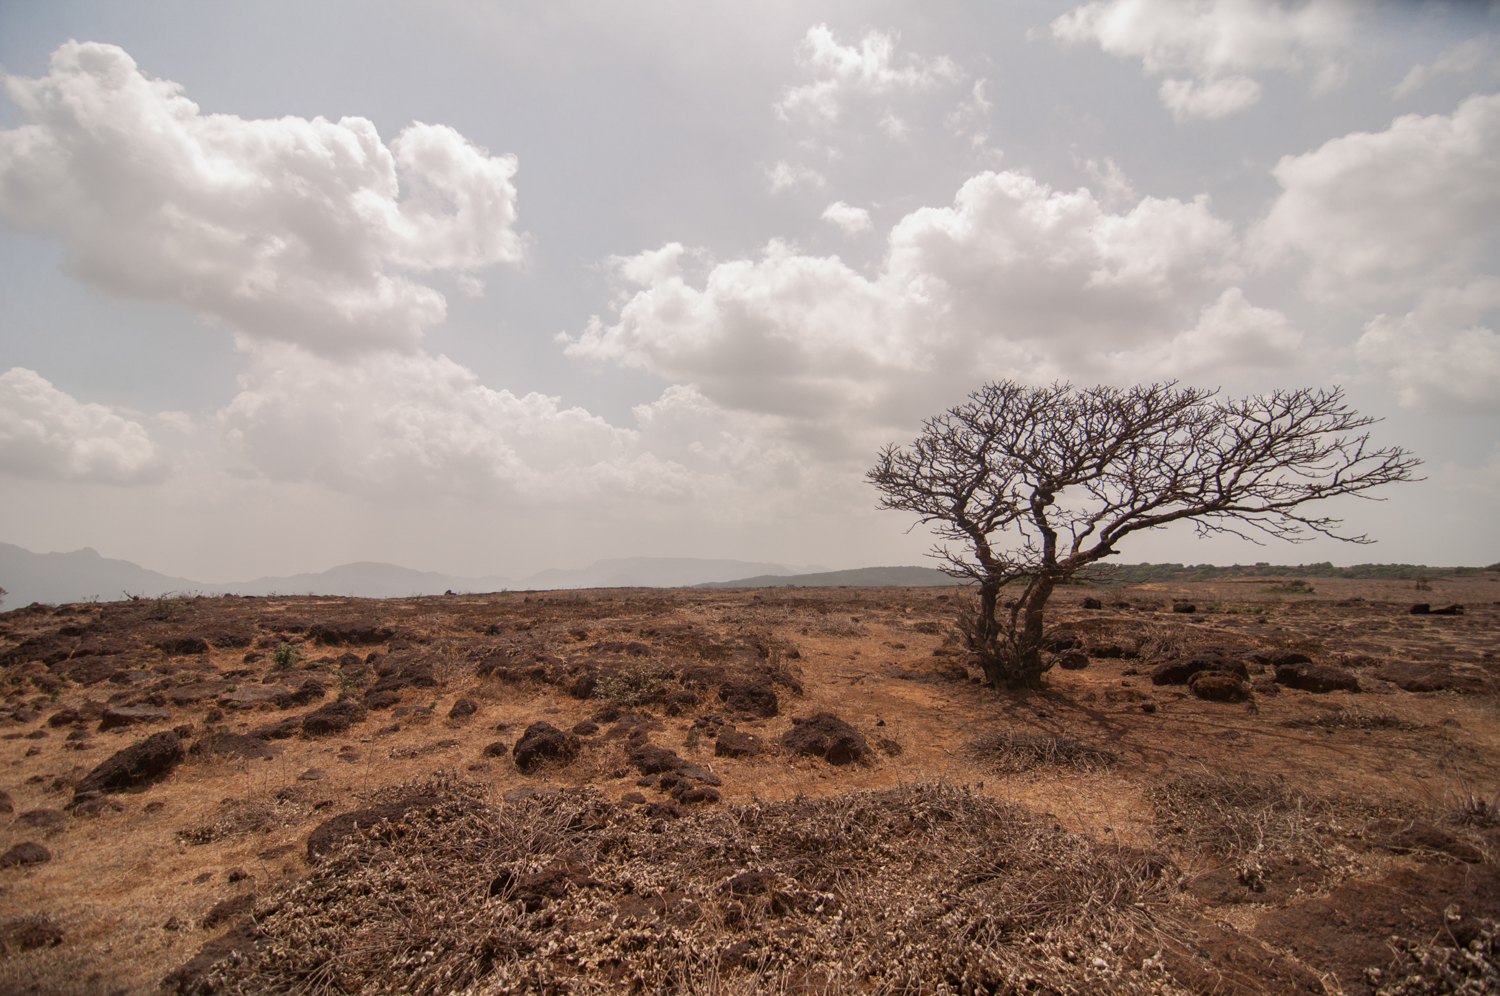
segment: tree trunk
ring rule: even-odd
[[[1055,585],[1049,578],[1041,578],[1036,581],[1023,606],[1022,617],[1014,629],[997,617],[1000,607],[1000,585],[987,582],[981,585],[978,611],[972,619],[965,619],[964,631],[969,647],[976,655],[989,683],[997,689],[1041,689],[1041,675],[1047,668],[1041,656],[1044,627],[1043,608]]]

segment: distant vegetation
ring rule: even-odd
[[[1346,567],[1336,567],[1328,562],[1292,566],[1264,564],[1230,566],[1166,564],[1108,565],[1107,573],[1096,579],[1095,583],[1112,584],[1175,581],[1179,582],[1261,577],[1410,580],[1424,576],[1430,579],[1473,575],[1487,571],[1500,571],[1500,563],[1484,567],[1433,567],[1405,564],[1365,564]]]

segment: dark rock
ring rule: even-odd
[[[1042,649],[1051,653],[1064,653],[1071,650],[1080,649],[1084,646],[1084,641],[1077,633],[1070,629],[1062,628],[1050,632],[1043,638]]]
[[[269,744],[266,738],[228,732],[220,732],[208,735],[195,742],[188,752],[195,756],[213,755],[242,758],[269,758],[279,755],[283,750],[282,746]]]
[[[65,936],[62,930],[51,923],[45,916],[37,917],[25,917],[0,923],[0,960],[13,953],[60,945]],[[28,987],[33,993],[40,990]]]
[[[180,706],[192,705],[204,700],[215,699],[228,688],[228,683],[221,680],[204,680],[178,686],[169,691],[168,698],[174,704]]]
[[[1213,701],[1237,702],[1247,700],[1250,695],[1250,688],[1239,676],[1229,672],[1204,670],[1193,675],[1189,682],[1189,687],[1198,698]]]
[[[583,720],[576,724],[571,728],[571,732],[576,735],[583,736],[589,736],[598,732],[600,728],[599,725],[591,720]]]
[[[676,819],[682,816],[683,812],[680,807],[673,803],[665,801],[661,802],[649,802],[639,807],[638,812],[649,819]]]
[[[1242,679],[1248,678],[1248,668],[1244,661],[1214,654],[1198,654],[1167,661],[1153,668],[1149,674],[1153,685],[1179,685],[1187,683],[1195,673],[1206,670],[1218,671],[1235,674]]]
[[[1087,668],[1090,662],[1087,654],[1077,651],[1072,651],[1062,655],[1058,662],[1059,667],[1065,670],[1081,670]]]
[[[220,924],[248,913],[253,909],[255,897],[252,893],[241,895],[222,900],[211,907],[200,922],[199,926],[204,929],[212,929]]]
[[[1418,603],[1412,605],[1408,614],[1417,615],[1425,615],[1431,613],[1431,607],[1429,603]]]
[[[1185,602],[1174,602],[1171,609],[1172,613],[1185,614],[1191,614],[1196,612],[1196,607],[1194,604]]]
[[[509,751],[509,745],[502,741],[496,741],[486,746],[483,751],[483,756],[494,757],[505,757]]]
[[[1098,599],[1090,597],[1085,597],[1082,602],[1082,608],[1088,610],[1098,610],[1103,608],[1102,602]]]
[[[715,756],[721,757],[738,758],[753,757],[765,751],[765,743],[759,737],[740,731],[729,729],[720,733],[715,742]]]
[[[49,862],[52,857],[51,851],[40,843],[27,841],[14,845],[0,857],[0,868]]]
[[[385,643],[394,636],[394,629],[369,620],[356,620],[314,624],[308,628],[307,635],[316,644],[330,646],[344,646],[371,645]]]
[[[201,636],[193,635],[178,635],[157,641],[154,646],[166,653],[173,655],[200,655],[209,653],[211,649],[208,643]]]
[[[303,716],[291,716],[272,723],[253,728],[248,736],[262,740],[274,740],[287,739],[297,736],[302,728]]]
[[[97,728],[101,731],[127,726],[163,722],[171,720],[171,713],[167,709],[144,706],[122,706],[106,709]]]
[[[33,740],[46,739],[51,736],[44,729],[37,729],[24,735],[23,739]]]
[[[477,702],[472,699],[465,697],[454,702],[448,714],[449,719],[463,719],[471,716],[477,712],[479,707]]]
[[[374,710],[390,708],[398,704],[401,700],[401,694],[396,691],[381,691],[379,692],[372,692],[364,696],[363,702],[367,709]]]
[[[355,723],[361,722],[367,717],[366,709],[357,700],[350,698],[329,703],[304,716],[302,722],[302,731],[309,736],[321,736],[344,732]]]
[[[672,793],[679,803],[684,805],[716,803],[720,801],[720,794],[716,789],[704,786],[693,786],[687,782],[683,782]]]
[[[14,810],[14,804],[9,794],[3,790],[0,790],[0,814],[7,813],[12,813]]]
[[[49,829],[66,825],[69,816],[58,809],[40,808],[21,813],[16,817],[15,822],[20,825],[36,828]]]
[[[748,681],[736,681],[723,684],[719,690],[719,697],[727,711],[748,714],[764,718],[770,718],[778,715],[779,704],[776,692],[767,686],[758,682]]]
[[[288,708],[293,705],[306,705],[326,697],[326,687],[315,678],[308,678],[293,692],[287,696],[287,704],[277,703],[284,708]]]
[[[437,680],[429,663],[416,662],[400,666],[390,665],[389,673],[384,674],[371,686],[370,693],[392,692],[411,687],[420,688],[437,686]],[[387,666],[383,661],[381,666],[377,667],[377,674]]]
[[[512,750],[517,768],[526,773],[530,773],[546,763],[565,765],[575,760],[581,750],[582,744],[579,737],[565,733],[543,720],[530,725]]]
[[[254,877],[244,869],[240,867],[234,867],[227,875],[227,881],[232,884],[248,879],[252,879]]]
[[[177,734],[181,739],[186,740],[193,738],[196,733],[196,728],[194,724],[190,722],[173,727],[173,732]]]
[[[1278,666],[1275,675],[1276,683],[1297,689],[1317,693],[1325,693],[1335,691],[1359,691],[1358,677],[1350,671],[1329,665],[1308,664]]]
[[[782,746],[795,753],[823,757],[832,764],[841,765],[865,759],[869,751],[863,736],[850,725],[829,712],[820,712],[811,717],[797,717],[793,719],[793,727],[784,733],[781,739]]]
[[[153,735],[116,753],[92,770],[75,788],[75,799],[85,798],[85,793],[120,791],[145,784],[165,776],[184,759],[184,750],[180,738],[172,731],[163,731]]]
[[[1442,608],[1434,609],[1430,609],[1429,615],[1453,616],[1464,615],[1464,607],[1460,605],[1454,604]]]
[[[124,804],[113,798],[104,796],[94,798],[84,799],[72,807],[73,815],[80,818],[94,816],[107,811],[112,812],[123,812],[126,808]]]
[[[1375,678],[1392,683],[1409,692],[1431,692],[1449,690],[1462,693],[1485,694],[1494,690],[1494,682],[1483,674],[1472,672],[1460,672],[1445,664],[1398,662],[1383,666],[1371,672]]]
[[[399,801],[342,814],[326,821],[313,830],[308,839],[307,852],[309,859],[314,860],[340,844],[360,828],[373,826],[383,821],[395,822],[400,819],[410,810],[430,807],[439,801],[436,796],[413,796]]]
[[[673,771],[682,763],[683,759],[670,749],[650,744],[646,744],[633,749],[629,756],[630,761],[638,770],[647,775]]]
[[[1250,659],[1257,663],[1273,669],[1281,667],[1314,663],[1312,659],[1304,653],[1287,650],[1268,650],[1254,652],[1248,655]]]
[[[75,724],[84,721],[82,716],[76,708],[66,708],[52,715],[48,720],[48,726],[57,727]]]
[[[698,705],[698,694],[684,689],[678,689],[667,693],[663,701],[663,711],[670,716],[676,716]]]

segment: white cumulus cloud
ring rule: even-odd
[[[447,126],[412,124],[387,146],[364,118],[247,120],[227,114],[204,114],[176,83],[146,77],[124,50],[108,44],[68,42],[54,52],[44,78],[5,77],[6,89],[25,124],[0,133],[0,214],[19,227],[62,236],[72,272],[102,290],[123,296],[176,303],[226,323],[253,340],[290,342],[330,355],[374,348],[415,349],[425,328],[444,319],[446,302],[439,292],[413,278],[424,271],[450,270],[465,274],[522,257],[523,243],[516,231],[515,157],[490,155]]]
[[[791,164],[784,161],[780,161],[765,170],[772,194],[783,190],[796,188],[804,184],[820,187],[825,186],[826,181],[822,174],[812,168],[799,164]]]
[[[1261,85],[1251,74],[1267,70],[1295,71],[1316,63],[1315,87],[1337,86],[1347,70],[1338,57],[1349,47],[1359,7],[1350,0],[1309,0],[1291,5],[1273,0],[1096,0],[1056,18],[1051,25],[1054,37],[1064,41],[1097,43],[1103,50],[1117,56],[1140,59],[1147,76],[1164,77],[1158,97],[1178,120],[1224,117],[1253,105],[1260,99]]]
[[[147,484],[162,480],[167,470],[167,461],[142,424],[104,405],[79,402],[30,369],[15,367],[0,375],[0,471],[25,477],[123,485]]]
[[[821,215],[821,219],[832,223],[849,235],[857,234],[871,230],[872,224],[868,210],[852,206],[841,200],[829,205]]]
[[[842,102],[849,94],[881,95],[896,91],[913,91],[926,89],[941,81],[953,81],[962,75],[954,63],[943,55],[929,60],[910,55],[902,66],[895,63],[895,40],[890,34],[868,30],[856,45],[841,45],[825,23],[809,28],[801,44],[800,61],[812,70],[815,76],[814,82],[787,90],[776,109],[784,118],[803,117],[815,120],[833,120],[839,116]]]
[[[1392,91],[1393,96],[1399,99],[1409,97],[1435,79],[1451,75],[1462,75],[1473,71],[1488,63],[1495,69],[1497,38],[1494,34],[1486,34],[1460,42],[1442,53],[1431,63],[1414,65]]]

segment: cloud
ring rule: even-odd
[[[288,342],[328,355],[374,349],[414,350],[425,328],[445,318],[443,294],[413,278],[424,271],[451,270],[467,276],[494,264],[521,260],[524,242],[516,231],[515,157],[490,155],[447,126],[412,124],[387,146],[364,118],[247,120],[227,114],[203,114],[176,83],[146,78],[126,52],[112,45],[68,42],[53,52],[47,76],[37,80],[8,76],[5,88],[26,124],[0,133],[0,214],[21,228],[62,236],[71,272],[97,288],[119,296],[175,303],[227,324],[251,340]]]
[[[164,479],[168,464],[143,425],[103,405],[81,403],[31,370],[17,366],[0,375],[0,471],[24,477],[119,485],[148,484]]]
[[[989,114],[994,105],[985,96],[986,80],[980,79],[973,84],[969,97],[947,116],[946,122],[950,130],[956,135],[967,140],[972,147],[979,148],[987,143],[990,135]]]
[[[871,230],[872,226],[870,215],[867,209],[854,207],[841,200],[829,205],[822,214],[821,218],[839,227],[847,236]]]
[[[1324,89],[1340,84],[1346,69],[1336,57],[1351,45],[1358,6],[1348,0],[1311,0],[1290,7],[1274,0],[1096,0],[1056,18],[1051,25],[1054,37],[1065,42],[1091,42],[1117,57],[1140,58],[1145,75],[1165,77],[1158,95],[1177,120],[1224,117],[1257,103],[1262,85],[1249,74],[1267,70],[1298,71],[1308,64],[1319,65],[1313,88]]]
[[[1482,316],[1500,310],[1500,277],[1480,277],[1460,288],[1433,288],[1423,294],[1415,309],[1400,317],[1380,315],[1368,322],[1355,350],[1362,367],[1389,382],[1402,406],[1451,412],[1500,414],[1500,336],[1480,322]]]
[[[1219,383],[1248,369],[1286,369],[1298,361],[1304,337],[1280,311],[1252,306],[1239,287],[1230,287],[1203,309],[1195,326],[1165,342],[1111,355],[1110,360],[1115,381],[1155,381],[1170,377],[1197,383]]]
[[[1495,58],[1496,35],[1486,34],[1460,42],[1442,53],[1431,63],[1413,65],[1406,75],[1392,90],[1392,95],[1399,100],[1410,96],[1435,79],[1445,76],[1469,73]]]
[[[866,32],[856,47],[840,45],[825,23],[809,28],[801,44],[799,62],[813,70],[816,78],[812,83],[788,89],[776,108],[783,118],[801,117],[812,120],[833,121],[840,115],[842,102],[849,94],[880,95],[898,91],[916,91],[929,88],[941,81],[957,80],[962,74],[945,55],[930,60],[910,55],[903,66],[894,65],[895,39],[890,35],[872,30]]]
[[[759,258],[720,262],[698,288],[676,272],[652,271],[610,325],[596,318],[565,349],[569,355],[609,361],[696,385],[705,397],[724,407],[796,420],[830,448],[919,418],[990,376],[1050,377],[1103,372],[1117,366],[1116,354],[1160,343],[1166,330],[1190,325],[1202,306],[1238,274],[1232,229],[1201,198],[1188,202],[1143,198],[1125,213],[1107,212],[1088,191],[1058,192],[1022,174],[986,172],[964,183],[950,208],[925,208],[908,214],[889,233],[885,265],[869,278],[836,258],[801,255],[782,242],[772,241]]]
[[[1451,115],[1408,115],[1395,119],[1387,130],[1375,133],[1358,132],[1333,139],[1311,153],[1283,157],[1273,172],[1284,189],[1254,236],[1263,258],[1272,259],[1305,256],[1311,265],[1304,286],[1316,299],[1360,304],[1403,299],[1439,286],[1458,286],[1468,282],[1500,231],[1500,94],[1467,98]]]
[[[783,190],[795,188],[804,184],[809,184],[821,188],[827,184],[823,175],[807,166],[779,161],[765,171],[772,193],[777,193]]]

